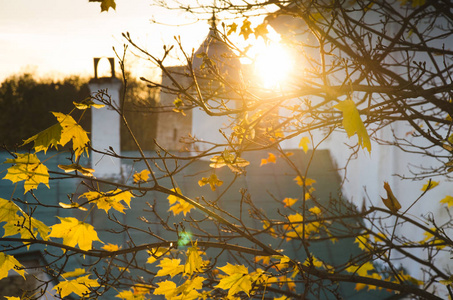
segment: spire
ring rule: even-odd
[[[211,31],[215,31],[216,30],[217,20],[215,15],[215,11],[213,10],[211,19],[209,21],[210,29]]]

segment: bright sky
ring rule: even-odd
[[[153,24],[149,20],[154,17],[169,24],[189,23],[194,20],[184,20],[185,16],[179,12],[170,13],[160,8],[151,5],[151,0],[116,0],[116,11],[100,12],[100,3],[82,0],[0,0],[0,81],[11,75],[28,71],[33,71],[41,76],[54,78],[69,75],[84,75],[93,76],[93,57],[110,57],[114,56],[112,45],[121,53],[125,42],[120,33],[128,31],[132,37],[137,37],[137,42],[153,54],[161,53],[163,44],[174,44],[173,35],[181,35],[184,44],[189,50],[193,47],[197,48],[208,33],[209,27],[206,22],[199,22],[195,25],[178,27]],[[147,66],[133,59],[128,63],[142,68],[135,70],[136,75],[141,76],[150,74]]]

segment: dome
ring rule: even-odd
[[[209,70],[210,64],[213,64],[213,67],[218,69],[221,75],[235,78],[239,75],[240,62],[237,56],[220,37],[214,26],[212,26],[206,38],[194,54],[193,59],[193,68],[196,74],[204,74],[204,69]]]

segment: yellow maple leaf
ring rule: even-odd
[[[371,247],[368,243],[369,239],[369,235],[367,234],[365,235],[361,235],[356,237],[355,242],[356,243],[358,243],[360,249],[363,250],[367,250],[371,249]]]
[[[309,209],[309,210],[312,214],[317,215],[317,216],[321,214],[321,209],[319,207],[315,206]]]
[[[219,284],[214,287],[223,289],[228,291],[228,296],[232,296],[239,292],[243,291],[249,296],[250,291],[252,287],[252,279],[249,273],[247,268],[243,265],[234,265],[227,263],[227,265],[223,267],[217,267],[222,271],[228,275],[224,277],[220,280]]]
[[[346,269],[347,272],[352,273],[358,274],[359,276],[366,277],[368,276],[369,271],[371,271],[376,270],[371,262],[367,262],[361,265],[352,265],[347,268]]]
[[[84,207],[79,205],[78,203],[74,202],[73,202],[69,204],[61,202],[59,202],[59,204],[62,208],[67,209],[77,208],[78,209],[83,211],[87,211],[87,208]]]
[[[147,251],[150,256],[148,257],[147,262],[147,263],[151,264],[158,260],[160,258],[167,253],[168,253],[169,249],[160,247],[156,248],[158,249],[152,248],[154,249],[150,250]]]
[[[86,274],[86,270],[82,268],[77,268],[73,271],[66,272],[60,275],[66,279],[72,277],[78,277],[82,275]]]
[[[401,206],[399,202],[395,196],[394,195],[388,183],[389,182],[384,182],[384,189],[385,189],[387,194],[387,198],[386,199],[381,197],[382,200],[385,206],[393,213],[397,213],[400,208],[401,210]]]
[[[184,266],[184,273],[187,274],[191,275],[195,272],[197,272],[201,271],[205,264],[204,263],[201,256],[196,243],[193,246],[189,247],[188,251],[187,252],[187,258],[186,262]]]
[[[83,154],[84,152],[88,155],[88,149],[87,145],[89,141],[87,133],[72,117],[72,116],[57,112],[52,112],[57,119],[60,124],[62,128],[61,138],[59,142],[60,145],[65,146],[68,142],[72,140],[73,148],[76,158]]]
[[[101,12],[106,11],[108,11],[110,7],[111,8],[115,10],[116,10],[116,5],[115,0],[102,0],[101,5]]]
[[[63,298],[73,293],[77,294],[78,296],[83,297],[90,292],[90,288],[99,286],[97,280],[89,278],[90,274],[85,276],[76,278],[77,279],[63,281],[56,285],[53,289],[58,291],[59,295]]]
[[[310,143],[310,139],[307,137],[302,137],[300,141],[298,146],[299,146],[300,149],[301,147],[306,154],[308,151],[308,144]]]
[[[115,190],[104,193],[102,192],[93,191],[87,192],[81,195],[79,198],[82,197],[86,198],[87,200],[96,204],[99,209],[103,209],[107,214],[111,207],[112,208],[122,213],[124,213],[125,206],[120,202],[123,201],[130,207],[131,198],[135,197],[128,191],[124,191],[120,189]]]
[[[71,217],[61,218],[63,217],[58,217],[62,223],[51,226],[51,233],[48,237],[63,238],[63,244],[69,246],[74,247],[78,245],[80,249],[87,251],[92,249],[92,245],[93,241],[98,241],[102,243],[102,241],[98,238],[97,233],[92,225],[80,221],[75,218]]]
[[[182,212],[185,216],[189,211],[195,207],[188,202],[181,198],[174,195],[169,195],[167,198],[169,202],[170,206],[170,207],[168,211],[172,211],[174,215],[176,215]],[[176,188],[171,190],[174,191],[179,194],[182,194],[180,189]]]
[[[0,198],[0,223],[3,222],[14,222],[18,217],[17,213],[20,209],[13,201],[7,200]]]
[[[297,198],[285,198],[283,201],[283,202],[285,205],[285,207],[289,207],[295,204],[298,200]]]
[[[226,149],[225,149],[221,156],[214,156],[210,159],[211,163],[210,162],[210,167],[215,168],[220,168],[226,166],[231,170],[236,173],[240,174],[242,172],[241,168],[248,166],[250,163],[246,160],[231,153]]]
[[[24,212],[22,211],[23,217],[17,218],[15,222],[10,222],[4,225],[3,230],[4,228],[4,237],[9,236],[13,236],[20,233],[22,239],[35,239],[40,233],[42,240],[48,240],[48,234],[50,230],[48,226],[47,226],[42,222],[34,218],[30,217]]]
[[[156,295],[164,295],[166,299],[172,299],[173,297],[176,293],[176,289],[177,287],[175,283],[171,281],[167,280],[160,282],[157,283],[158,287],[154,290],[153,294]]]
[[[274,163],[275,165],[276,161],[276,156],[274,154],[270,153],[268,153],[268,158],[264,159],[261,159],[261,163],[260,166],[270,163]]]
[[[212,192],[216,190],[216,186],[221,186],[223,183],[223,181],[219,180],[216,174],[212,174],[208,177],[202,177],[202,179],[198,181],[199,186],[201,187],[207,184],[209,184],[211,188]]]
[[[25,279],[25,270],[21,268],[23,268],[22,264],[20,264],[14,256],[5,254],[6,253],[0,252],[0,280],[7,277],[10,270],[14,271],[20,275]]]
[[[104,245],[102,248],[103,250],[112,252],[117,251],[121,249],[121,246],[119,246],[115,244],[107,243],[109,244]]]
[[[342,124],[345,130],[349,137],[357,133],[358,139],[358,144],[362,146],[362,148],[367,148],[368,151],[371,152],[371,144],[370,139],[363,122],[360,117],[360,115],[355,104],[352,100],[348,99],[340,102],[333,107],[343,112],[343,119]]]
[[[78,164],[62,165],[61,164],[57,166],[66,172],[66,173],[76,171],[80,172],[83,175],[89,177],[93,177],[93,175],[92,173],[96,171],[93,169],[84,167]]]
[[[53,146],[56,150],[58,145],[61,138],[61,134],[63,129],[59,123],[57,123],[33,136],[29,138],[23,142],[22,146],[34,141],[34,148],[36,152],[44,151],[45,154],[48,148]]]
[[[8,300],[22,300],[18,297],[12,296],[6,296],[4,297]]]
[[[429,181],[425,184],[423,186],[421,190],[422,191],[427,191],[434,188],[434,187],[438,186],[440,182],[438,181],[427,180]]]
[[[25,193],[32,189],[36,189],[41,182],[49,188],[49,179],[48,168],[40,162],[36,154],[24,153],[25,154],[16,153],[14,154],[18,157],[14,159],[8,159],[3,163],[10,163],[14,165],[9,168],[7,173],[3,179],[8,179],[14,183],[24,181],[24,193]]]
[[[308,186],[312,186],[315,182],[316,184],[316,180],[312,179],[307,177],[308,178],[297,176],[294,180],[299,186],[303,186],[305,180],[305,185]]]
[[[183,272],[184,272],[184,265],[180,264],[181,260],[179,259],[172,259],[164,257],[161,261],[158,266],[158,267],[162,268],[157,272],[156,276],[164,276],[169,275],[172,277]]]
[[[441,203],[448,204],[448,208],[451,208],[449,207],[453,206],[453,197],[448,195],[439,202]],[[0,220],[1,222],[1,217]],[[1,204],[0,206],[1,208]]]
[[[144,182],[148,181],[150,173],[150,171],[146,169],[138,173],[137,171],[133,176],[133,182],[135,183]]]
[[[105,105],[103,104],[97,104],[92,100],[90,98],[86,98],[88,99],[85,99],[80,102],[76,102],[74,101],[73,103],[76,108],[80,110],[85,110],[90,108],[93,107],[97,109],[99,109],[105,107]]]

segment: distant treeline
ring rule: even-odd
[[[55,117],[51,113],[52,111],[67,113],[74,109],[73,101],[79,102],[91,95],[88,85],[88,79],[72,76],[60,80],[36,79],[32,74],[22,74],[9,77],[0,84],[0,145],[4,145],[14,151],[16,147],[22,144],[24,140],[56,123]],[[128,79],[127,104],[125,114],[135,134],[145,150],[152,150],[157,121],[156,115],[151,113],[152,108],[155,104],[155,96],[145,85],[138,81]],[[122,124],[122,133],[121,146],[123,151],[137,150]],[[91,133],[91,112],[87,111],[79,124],[85,129]],[[77,121],[80,116],[81,111],[74,111],[72,115]]]

